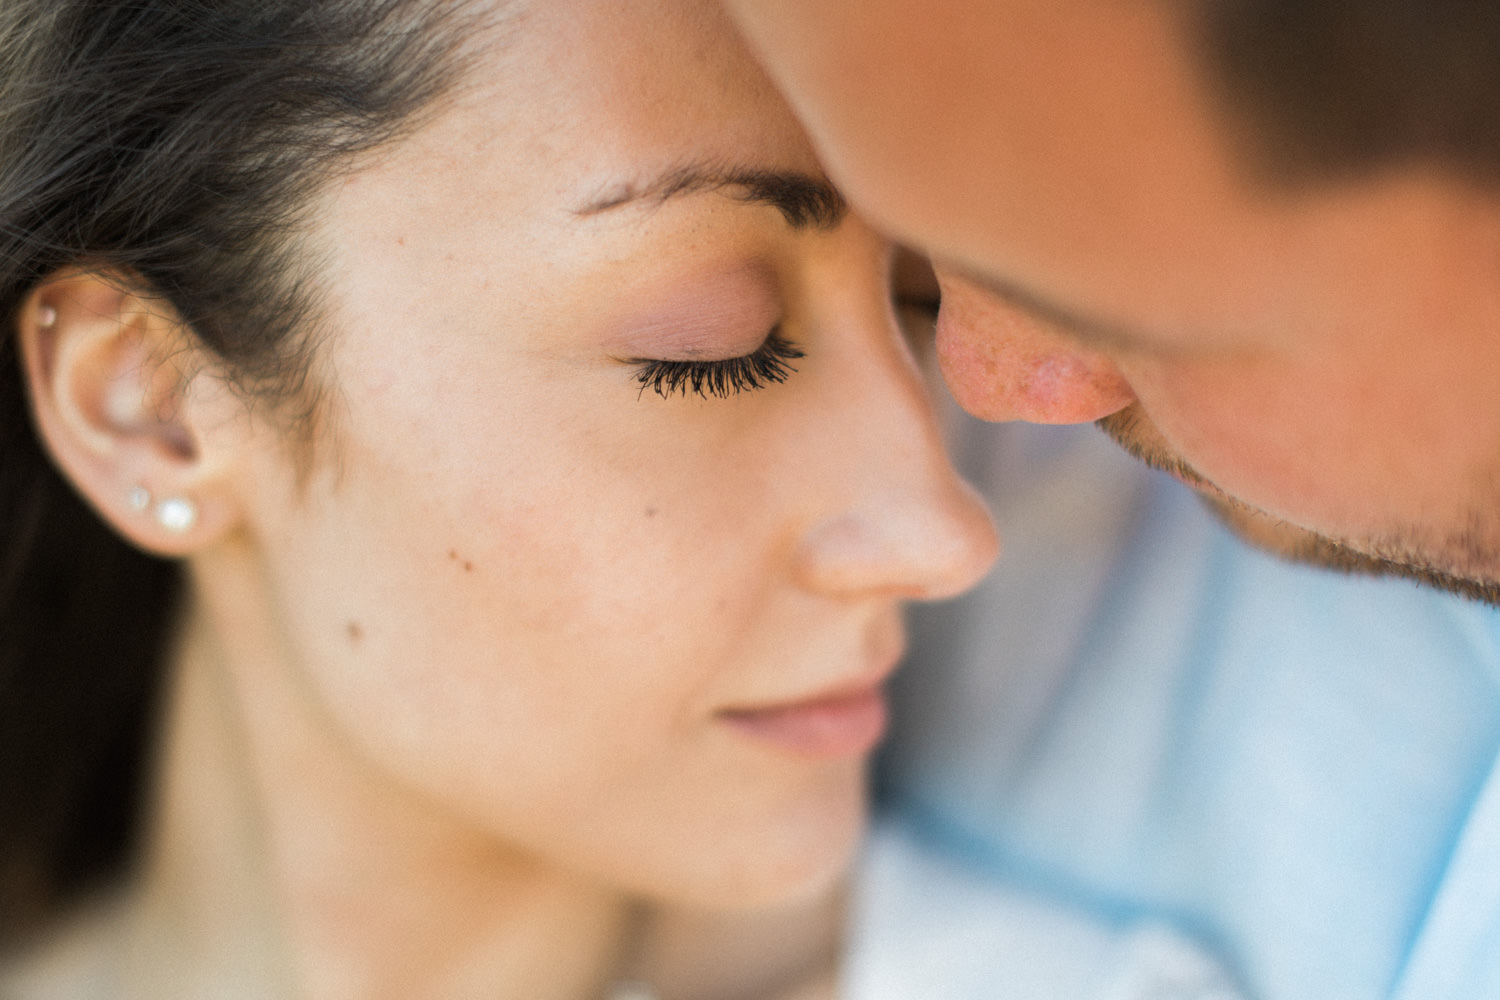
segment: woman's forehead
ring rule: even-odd
[[[581,274],[609,273],[616,284],[659,273],[670,256],[679,270],[700,259],[722,267],[725,256],[762,258],[786,233],[834,228],[844,215],[843,199],[828,183],[800,128],[719,17],[685,18],[692,4],[568,0],[529,8],[473,51],[466,81],[422,128],[343,180],[319,208],[316,236],[340,327],[358,327],[400,315],[414,324],[435,312],[489,316],[481,327],[550,305],[553,316],[602,309],[611,296],[585,295],[580,303],[572,283]],[[677,60],[677,49],[689,50],[693,58]]]
[[[449,112],[454,118],[443,137],[452,155],[471,150],[509,163],[513,177],[529,169],[553,182],[589,178],[595,193],[625,171],[634,175],[663,172],[688,162],[746,162],[749,157],[765,158],[765,168],[810,170],[816,163],[803,130],[713,2],[706,0],[561,0],[527,5],[481,46]]]

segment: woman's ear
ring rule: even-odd
[[[215,541],[238,516],[226,479],[222,450],[214,446],[212,430],[233,419],[224,411],[232,398],[173,309],[162,300],[144,294],[118,273],[68,269],[43,282],[24,300],[17,316],[20,353],[36,425],[54,460],[93,508],[123,536],[145,550],[164,556],[183,556]]]

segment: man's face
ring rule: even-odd
[[[1355,552],[1466,581],[1500,582],[1500,196],[1416,167],[1286,188],[1256,178],[1167,4],[1152,0],[728,0],[744,28],[811,128],[833,175],[877,223],[934,255],[946,291],[937,344],[946,377],[961,404],[986,419],[1075,422],[1099,418],[1134,451],[1214,496],[1247,534],[1345,565]],[[1279,521],[1317,532],[1288,542]]]

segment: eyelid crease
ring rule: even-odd
[[[624,359],[625,363],[637,366],[635,379],[640,386],[638,398],[649,388],[663,398],[692,393],[704,398],[723,398],[785,382],[797,369],[787,362],[805,357],[805,353],[794,344],[780,336],[779,330],[773,330],[760,347],[749,355],[713,360]]]
[[[618,358],[716,359],[725,357],[728,352],[748,353],[764,343],[768,331],[774,329],[784,314],[782,283],[773,262],[759,255],[746,256],[742,248],[729,255],[716,254],[683,270],[674,269],[663,282],[647,285],[639,299],[624,298],[620,312],[610,320],[601,347]]]

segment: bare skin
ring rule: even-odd
[[[1254,511],[1255,537],[1337,566],[1406,574],[1494,601],[1500,589],[1500,298],[1500,197],[1458,177],[1417,166],[1292,190],[1270,186],[1247,165],[1171,5],[1157,0],[959,0],[796,3],[791,0],[727,0],[727,5],[807,124],[836,181],[882,227],[937,257],[946,294],[937,345],[948,383],[966,408],[986,419],[1073,423],[1112,416],[1106,427],[1142,458],[1183,478],[1226,507]]]
[[[230,390],[169,310],[116,276],[60,272],[24,304],[21,335],[40,428],[55,458],[99,512],[142,548],[185,560],[192,584],[171,669],[172,697],[145,860],[107,918],[41,956],[18,996],[410,998],[595,1000],[620,977],[646,978],[668,998],[831,997],[843,885],[866,822],[865,764],[883,723],[881,685],[903,653],[902,604],[957,593],[984,573],[997,548],[987,512],[949,466],[923,382],[893,314],[890,246],[842,206],[794,119],[710,4],[573,0],[520,5],[513,29],[485,38],[471,78],[429,123],[323,193],[309,239],[323,261],[331,337],[315,358],[333,413],[308,470],[273,411]],[[191,496],[199,517],[177,533],[128,501],[139,484],[155,498]],[[797,349],[777,378],[745,379],[746,358],[764,362],[780,337]],[[720,372],[720,391],[673,390],[666,372]]]

